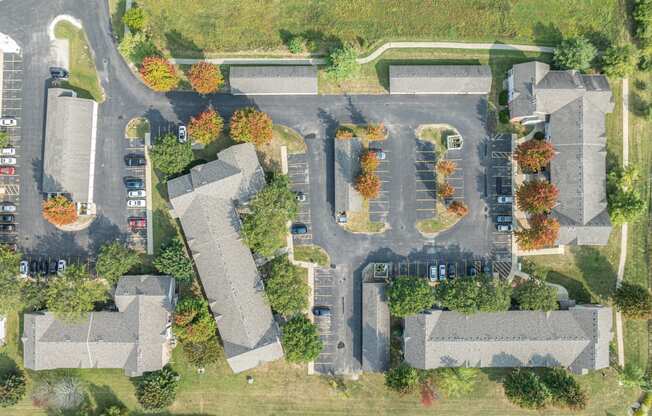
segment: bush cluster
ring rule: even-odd
[[[316,325],[303,315],[296,315],[285,324],[282,329],[282,343],[285,354],[286,360],[290,362],[303,363],[313,361],[321,352],[323,348],[323,344],[319,336]]]
[[[174,402],[179,383],[179,375],[171,369],[171,367],[166,365],[161,370],[147,373],[136,382],[136,389],[135,394],[138,401],[145,410],[156,410],[163,409],[169,406]]]
[[[193,89],[200,94],[209,94],[217,92],[224,82],[219,66],[205,62],[197,62],[199,63],[193,64],[188,74],[189,81]]]
[[[208,303],[203,299],[188,297],[180,300],[176,305],[173,328],[174,335],[182,342],[194,342],[196,343],[203,342],[215,337],[216,333],[216,324],[208,309]]]
[[[180,81],[179,77],[174,66],[165,58],[157,56],[150,56],[143,59],[140,69],[140,73],[146,85],[155,91],[162,92],[167,92],[177,87]]]
[[[511,304],[511,299],[512,289],[508,282],[484,276],[479,277],[464,277],[445,281],[440,283],[435,290],[435,297],[440,306],[468,315],[478,312],[498,312],[508,310]]]
[[[234,112],[230,121],[230,135],[233,140],[240,142],[249,142],[259,146],[269,143],[272,139],[273,135],[273,125],[271,117],[266,113],[259,111],[252,107],[247,107]]]
[[[200,144],[207,145],[216,140],[220,135],[222,131],[224,123],[222,118],[218,112],[211,108],[209,108],[194,117],[191,117],[188,127],[188,133],[193,141]]]
[[[531,370],[519,369],[513,370],[507,377],[503,385],[505,394],[510,401],[520,407],[530,409],[542,409],[550,405],[575,411],[582,410],[587,406],[588,398],[586,393],[577,382],[575,378],[565,370],[560,368],[550,368],[539,371],[540,375]]]

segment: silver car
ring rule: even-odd
[[[130,208],[145,208],[146,206],[146,201],[143,199],[136,199],[134,200],[128,200],[127,202],[127,206]]]
[[[144,198],[146,195],[146,191],[144,190],[132,190],[128,191],[128,197],[131,198]]]
[[[12,157],[1,157],[0,160],[0,165],[15,165],[16,163],[16,158]]]
[[[514,203],[513,202],[513,197],[511,196],[497,196],[497,203],[502,204]]]
[[[13,127],[17,125],[17,120],[13,118],[3,117],[5,118],[0,118],[0,126],[5,127]]]
[[[187,131],[186,126],[182,125],[180,125],[178,129],[178,139],[180,143],[186,143],[187,141]]]
[[[5,202],[0,205],[0,212],[16,212],[16,207],[14,204]]]
[[[0,155],[5,156],[14,156],[16,152],[16,149],[12,147],[6,147],[8,148],[4,148],[0,149]]]

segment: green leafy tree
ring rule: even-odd
[[[435,291],[435,296],[438,303],[445,308],[465,314],[472,314],[478,312],[492,312],[505,311],[509,309],[511,302],[511,287],[507,282],[503,282],[498,279],[483,276],[476,278],[471,277],[448,280],[438,285]]]
[[[191,297],[181,299],[176,305],[173,329],[175,336],[182,342],[192,342],[196,343],[203,342],[215,337],[216,331],[216,324],[214,319],[209,312],[207,302],[203,299]]]
[[[514,297],[518,304],[521,310],[536,310],[549,311],[558,309],[557,296],[557,290],[553,287],[546,285],[543,281],[533,278],[525,281],[514,290]]]
[[[548,388],[534,372],[528,370],[516,369],[509,374],[506,378],[503,385],[506,397],[513,403],[520,407],[530,409],[541,409],[545,407],[547,403],[551,398],[551,394]]]
[[[274,259],[270,262],[265,283],[265,292],[268,299],[273,310],[287,317],[297,314],[304,310],[308,307],[308,297],[310,292],[310,288],[299,272],[299,268],[290,263],[287,256],[281,256]]]
[[[404,317],[415,314],[432,307],[435,302],[435,296],[431,287],[425,279],[411,276],[401,276],[393,280],[387,291],[387,294],[391,315],[399,317]]]
[[[624,169],[617,169],[609,173],[607,179],[607,198],[610,217],[613,223],[617,225],[633,221],[646,212],[646,204],[636,186],[640,179],[640,175],[637,166],[631,165]]]
[[[597,53],[597,49],[586,39],[582,37],[566,38],[561,43],[554,51],[553,59],[556,65],[561,69],[572,69],[579,70],[584,72],[591,68],[592,63]]]
[[[622,78],[627,77],[636,71],[637,66],[640,56],[635,46],[631,44],[620,46],[615,46],[608,49],[602,57],[603,63],[603,70],[609,77]]]
[[[168,178],[172,176],[183,172],[194,159],[190,142],[182,143],[178,141],[177,137],[172,134],[168,134],[159,138],[150,151],[150,156],[156,169],[162,173]]]
[[[248,107],[235,111],[232,115],[230,122],[230,137],[234,140],[240,142],[250,142],[257,146],[263,145],[268,143],[272,140],[273,134],[273,123],[271,117],[267,114],[252,107]]]
[[[69,265],[63,273],[49,284],[46,291],[46,305],[48,310],[54,313],[57,318],[69,321],[74,321],[80,319],[87,313],[93,310],[97,302],[105,301],[107,297],[107,287],[100,281],[92,279],[85,267],[81,265]]]
[[[144,30],[146,25],[146,16],[143,9],[136,7],[132,7],[123,14],[122,20],[124,24],[128,27],[130,31],[134,32],[138,32]]]
[[[499,312],[509,310],[511,304],[512,288],[509,282],[496,278],[485,276],[478,278],[479,279],[481,290],[478,296],[478,308],[480,312]]]
[[[575,378],[564,369],[560,368],[551,368],[543,371],[541,376],[541,380],[546,386],[550,392],[553,404],[558,407],[565,407],[576,411],[584,409],[588,402],[588,397],[586,393],[581,387]]]
[[[289,51],[293,54],[297,54],[301,53],[305,51],[305,40],[302,36],[298,35],[295,35],[290,38],[287,45]]]
[[[402,394],[406,394],[412,392],[419,385],[419,378],[418,371],[405,363],[402,363],[398,366],[391,369],[385,373],[385,385],[389,388]]]
[[[13,368],[8,371],[5,371],[0,377],[0,407],[8,407],[16,404],[25,396],[26,390],[26,383],[24,373],[18,368]]]
[[[316,325],[310,322],[308,318],[302,315],[296,315],[285,324],[282,329],[282,343],[287,361],[298,363],[308,362],[314,360],[321,352],[323,348],[323,344],[319,336]]]
[[[614,295],[614,303],[617,309],[623,313],[627,319],[649,319],[652,315],[652,296],[647,288],[639,285],[627,282],[623,282],[617,289]]]
[[[190,282],[194,276],[194,272],[192,260],[188,257],[183,243],[179,237],[175,237],[166,245],[162,247],[160,252],[155,258],[153,262],[154,267],[160,272],[171,276],[181,282]]]
[[[437,371],[437,385],[448,397],[453,398],[468,396],[472,393],[475,388],[479,371],[474,368],[466,368],[461,367],[457,368],[442,368]]]
[[[214,337],[200,342],[187,342],[183,344],[183,349],[184,355],[189,363],[197,368],[202,368],[215,363],[221,358],[222,354],[219,342],[216,337]]]
[[[346,45],[333,49],[328,56],[328,62],[326,71],[329,76],[338,81],[343,81],[352,77],[360,71],[360,65],[357,61],[357,51],[350,45]]]
[[[244,241],[251,250],[263,256],[270,256],[285,245],[285,237],[287,233],[287,223],[296,217],[298,206],[294,192],[291,190],[287,176],[283,175],[275,175],[267,186],[260,191],[250,203],[250,213],[243,218],[242,235]]]
[[[168,364],[160,370],[146,373],[137,383],[135,394],[138,401],[145,410],[156,410],[163,409],[169,406],[174,402],[179,383],[179,376]]]
[[[643,45],[648,47],[652,38],[652,0],[636,0],[633,14],[636,25],[636,35]]]
[[[115,242],[104,244],[100,249],[96,264],[96,274],[108,281],[110,285],[115,285],[121,277],[127,273],[135,266],[140,263],[140,259],[137,253],[116,240]]]
[[[625,387],[632,388],[638,388],[642,386],[644,382],[645,376],[645,372],[642,368],[631,362],[628,362],[623,369],[619,372],[619,380]]]
[[[1,131],[0,132],[0,148],[8,147],[9,145],[9,136],[7,132]]]
[[[132,32],[125,35],[118,45],[119,52],[126,58],[135,65],[140,66],[145,58],[151,56],[159,56],[160,53],[153,42],[148,37],[144,32]]]

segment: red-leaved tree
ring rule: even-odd
[[[45,219],[52,224],[61,226],[73,223],[78,219],[78,215],[76,206],[72,201],[61,195],[57,195],[46,200],[42,205],[42,214]]]
[[[555,205],[558,197],[559,191],[554,185],[542,180],[535,180],[525,182],[517,189],[516,193],[518,208],[532,214],[537,214],[549,212]]]
[[[140,73],[146,85],[155,91],[166,92],[175,88],[178,84],[180,79],[173,65],[164,58],[156,56],[145,57],[141,65]]]
[[[378,167],[380,162],[379,161],[376,152],[370,151],[366,151],[360,158],[360,162],[361,168],[363,173],[373,173]]]
[[[188,78],[193,89],[200,94],[208,94],[217,92],[222,85],[224,81],[223,77],[218,66],[207,62],[200,62],[193,64],[188,74]]]
[[[203,144],[208,144],[215,140],[220,134],[223,127],[223,120],[219,113],[211,108],[208,109],[199,114],[195,117],[191,117],[188,127],[188,132],[193,141]]]
[[[526,172],[534,172],[538,171],[549,163],[555,155],[555,151],[551,143],[543,140],[532,139],[518,145],[514,155],[515,160],[517,161],[521,169]]]
[[[443,183],[438,184],[437,191],[440,197],[445,198],[451,198],[454,194],[454,188],[449,183],[445,182]]]
[[[453,161],[444,159],[439,161],[436,168],[438,173],[443,176],[445,177],[449,176],[454,172],[457,167],[457,164]]]
[[[530,218],[530,223],[531,227],[528,229],[522,229],[515,232],[516,239],[519,247],[525,250],[533,250],[552,246],[556,241],[558,237],[560,225],[557,219],[548,216],[544,214],[537,214]]]
[[[263,145],[269,143],[272,139],[273,131],[272,129],[273,125],[271,117],[266,113],[259,111],[252,107],[247,107],[234,112],[231,118],[230,125],[230,137],[236,141],[252,143],[257,146]]]
[[[454,201],[448,206],[448,211],[460,217],[467,215],[468,211],[468,207],[463,202],[459,201]]]
[[[355,189],[366,199],[373,199],[377,198],[380,192],[381,188],[381,183],[380,179],[376,174],[372,173],[364,173],[357,177],[355,185]]]

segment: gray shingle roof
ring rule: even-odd
[[[252,255],[240,238],[240,222],[234,203],[245,203],[265,185],[264,173],[259,164],[253,144],[239,144],[218,153],[218,160],[193,168],[189,174],[168,182],[168,189],[171,202],[179,218],[212,312],[216,320],[228,362],[234,372],[240,372],[255,367],[264,362],[275,360],[283,356],[278,329],[264,295],[263,285]]]
[[[465,366],[472,367],[523,367],[564,366],[577,373],[608,367],[608,351],[611,338],[612,316],[611,308],[597,305],[583,305],[564,310],[552,311],[547,313],[538,311],[512,311],[493,313],[480,313],[469,316],[450,311],[435,310],[406,318],[404,335],[405,359],[413,367],[424,369]]]
[[[368,372],[383,372],[387,370],[389,366],[390,336],[390,315],[385,291],[386,283],[363,282],[362,304],[363,308],[362,315],[362,370]]]
[[[63,368],[123,368],[127,376],[140,376],[143,372],[159,370],[169,361],[169,350],[167,343],[169,338],[170,318],[173,309],[174,279],[168,276],[124,276],[119,282],[115,297],[115,302],[119,312],[92,312],[77,322],[68,322],[59,320],[50,312],[30,313],[24,315],[23,345],[25,366],[33,370],[41,370]]]
[[[353,187],[355,179],[359,171],[359,160],[362,150],[362,143],[356,138],[346,140],[342,140],[334,139],[334,161],[335,165],[334,169],[335,181],[335,213],[351,211],[359,211],[362,207],[363,198]]]
[[[390,65],[389,71],[390,89],[390,94],[489,94],[491,87],[492,79],[491,68],[487,65]]]
[[[229,72],[229,81],[232,95],[315,95],[318,93],[317,74],[317,66],[277,66],[231,66]]]
[[[42,186],[42,192],[47,193],[69,193],[74,201],[87,202],[89,198],[89,172],[91,161],[91,140],[93,129],[93,115],[97,102],[72,96],[72,91],[52,87],[48,91]]]

